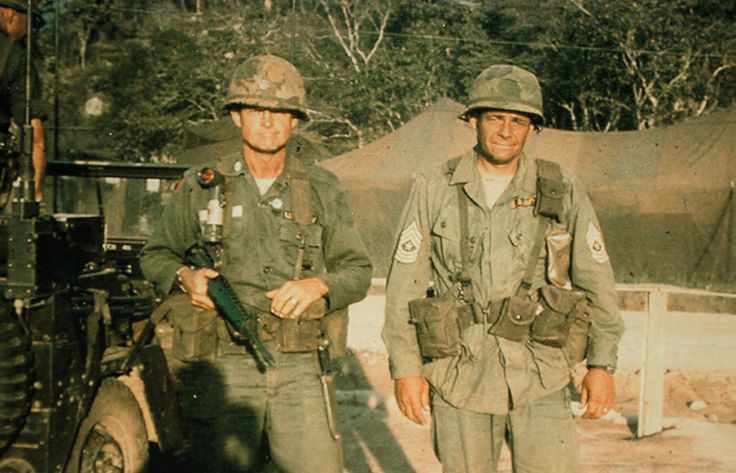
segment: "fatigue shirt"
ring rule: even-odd
[[[538,218],[534,215],[533,198],[536,194],[537,167],[535,157],[523,154],[518,169],[510,184],[491,209],[487,207],[474,151],[462,157],[453,171],[449,171],[447,164],[417,176],[402,217],[396,249],[387,284],[386,316],[383,335],[389,354],[392,378],[425,375],[435,391],[453,406],[483,413],[506,414],[512,406],[521,406],[563,388],[569,381],[569,367],[562,350],[526,340],[517,342],[487,334],[489,323],[472,325],[462,332],[462,354],[422,364],[414,326],[409,323],[408,301],[423,297],[431,280],[440,296],[451,288],[453,278],[461,268],[459,214],[456,185],[462,185],[468,202],[470,268],[466,269],[471,279],[475,299],[485,308],[490,301],[499,301],[515,293],[524,275],[533,245],[537,234]],[[617,346],[623,331],[623,323],[618,309],[612,269],[600,234],[598,222],[590,202],[577,180],[563,169],[563,178],[568,190],[564,203],[563,223],[554,226],[566,229],[573,237],[570,275],[574,286],[586,292],[592,302],[593,311],[587,358],[589,364],[616,366]],[[533,278],[533,295],[546,279],[544,244]]]
[[[0,30],[0,49],[9,48],[8,56],[0,77],[0,134],[7,134],[11,118],[19,126],[24,124],[25,118],[25,97],[26,53],[25,40],[13,41],[11,37],[4,32]],[[35,64],[31,66],[31,118],[46,118],[46,108],[42,100],[41,84]]]
[[[232,178],[232,189],[225,196],[233,195],[233,202],[227,204],[223,242],[226,263],[222,271],[244,304],[269,313],[270,302],[263,294],[293,278],[300,232],[291,209],[292,186],[287,175],[295,167],[294,158],[287,157],[285,169],[262,196],[240,152],[221,159],[217,167],[222,174]],[[329,288],[328,303],[329,310],[343,308],[364,298],[370,285],[372,266],[365,247],[353,224],[353,218],[344,193],[336,176],[323,168],[302,163],[301,167],[307,172],[310,181],[313,218],[308,230],[307,255],[314,269],[304,273],[304,277],[315,276],[322,278]],[[186,250],[201,239],[201,216],[206,215],[209,190],[201,188],[196,179],[199,168],[185,172],[182,184],[165,208],[162,218],[141,253],[141,264],[144,274],[164,294],[170,291],[178,269],[186,264],[184,256]]]

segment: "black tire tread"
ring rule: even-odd
[[[23,330],[18,322],[9,312],[7,307],[0,305],[0,453],[7,449],[14,440],[22,428],[30,410],[33,393],[33,356],[30,346],[30,340]]]

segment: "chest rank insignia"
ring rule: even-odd
[[[512,200],[510,205],[511,209],[515,209],[519,207],[531,207],[535,206],[536,202],[536,195],[528,197],[516,197]]]
[[[394,257],[397,262],[408,264],[415,262],[417,258],[422,240],[422,236],[415,221],[413,221],[407,228],[402,231]]]

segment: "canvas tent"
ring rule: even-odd
[[[526,149],[538,156],[556,161],[570,168],[579,176],[596,206],[618,282],[659,283],[731,292],[736,292],[736,193],[733,187],[736,180],[736,108],[730,108],[676,125],[643,131],[602,133],[561,131],[548,128],[530,138]],[[464,107],[448,99],[442,99],[394,132],[364,147],[323,162],[324,166],[337,174],[348,192],[359,230],[366,241],[374,261],[377,277],[385,277],[390,261],[396,227],[415,172],[438,164],[473,147],[476,138],[468,125],[457,117]]]

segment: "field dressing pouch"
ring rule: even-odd
[[[537,316],[543,309],[538,303],[534,302],[523,296],[513,295],[503,300],[502,310],[499,317],[491,327],[488,333],[510,340],[519,342],[524,340],[528,336],[530,327]]]

